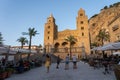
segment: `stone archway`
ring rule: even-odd
[[[49,43],[45,45],[45,51],[46,53],[50,53],[51,51],[51,47],[52,47],[50,43]]]
[[[62,45],[62,46],[66,47],[65,46],[69,44],[67,42],[63,42]]]
[[[58,49],[60,45],[58,42],[56,43],[55,43],[54,47],[54,51],[57,52],[59,52]]]

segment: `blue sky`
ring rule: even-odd
[[[37,30],[39,34],[34,37],[33,37],[32,41],[32,45],[37,45],[42,44],[43,46],[44,34],[44,24],[45,24],[47,20],[48,19],[46,18],[50,16],[51,12],[56,20],[56,24],[58,25],[58,30],[61,31],[67,29],[75,29],[76,27],[76,19],[77,13],[80,8],[83,8],[86,12],[86,14],[88,17],[89,18],[95,14],[98,14],[103,7],[107,5],[108,6],[114,3],[119,2],[119,0],[0,0],[0,32],[1,32],[3,37],[5,41],[4,42],[5,45],[9,45],[13,46],[20,45],[20,43],[16,41],[19,37],[23,36],[22,33],[23,32],[27,32],[29,27],[33,28],[33,27]],[[27,38],[29,37],[25,36],[23,37],[27,37]]]

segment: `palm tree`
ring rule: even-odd
[[[41,48],[42,48],[42,47],[41,43],[38,47]]]
[[[28,40],[24,37],[20,37],[20,38],[16,40],[21,43],[21,48],[23,48],[23,47],[27,42],[28,44]]]
[[[66,36],[68,37],[64,40],[70,43],[70,60],[72,58],[71,51],[72,43],[76,42],[77,40],[78,39],[74,38],[74,36],[70,35],[71,36]]]
[[[25,44],[28,43],[28,42],[27,38],[23,37],[21,37],[18,39],[16,40],[21,43],[21,50]],[[18,54],[20,55],[20,60],[22,58],[22,54]]]
[[[106,29],[101,29],[96,37],[96,40],[98,40],[99,45],[103,46],[104,45],[104,41],[109,41],[110,40],[110,36],[108,32],[107,33]],[[104,57],[104,51],[102,51],[103,55],[103,59]]]
[[[29,37],[29,48],[31,54],[31,47],[32,37],[36,35],[37,34],[38,34],[36,30],[34,29],[36,28],[30,28],[29,27],[28,32],[24,32],[21,34],[26,35],[30,36]],[[29,53],[27,59],[29,60],[30,55]]]
[[[96,37],[96,41],[97,39],[99,43],[100,41],[99,45],[103,46],[104,45],[104,41],[109,41],[110,40],[110,36],[108,32],[106,32],[106,29],[101,29]]]
[[[98,43],[96,42],[94,42],[90,44],[91,48],[93,48],[98,46]]]

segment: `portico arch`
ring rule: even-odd
[[[55,52],[59,50],[58,49],[60,45],[58,42],[56,44],[55,42],[54,49],[55,47]]]

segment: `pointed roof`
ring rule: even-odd
[[[53,17],[53,14],[51,12],[50,17]]]
[[[80,11],[84,11],[84,9],[80,8],[79,12]]]

